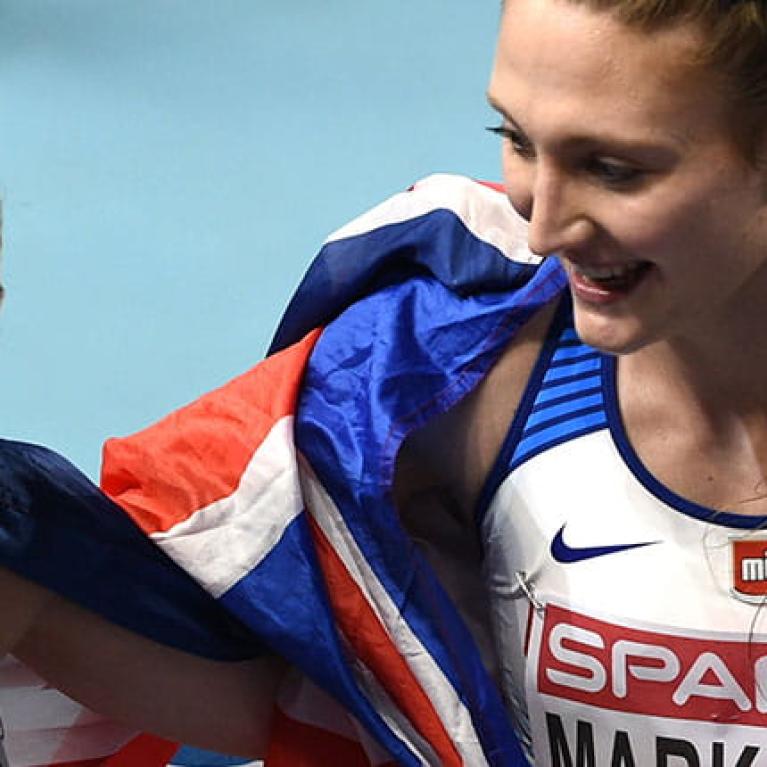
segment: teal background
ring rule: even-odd
[[[346,221],[427,173],[453,172],[498,179],[498,143],[482,129],[495,121],[484,99],[498,11],[496,0],[0,0],[0,189],[4,210],[3,278],[9,291],[0,320],[0,423],[5,437],[43,443],[60,451],[96,478],[101,444],[108,436],[130,433],[253,365],[262,356],[283,306],[325,236]],[[229,762],[187,751],[178,761],[198,765]]]
[[[4,278],[9,292],[0,320],[1,385],[0,420],[4,436],[43,443],[61,451],[94,477],[105,437],[132,432],[250,366],[262,356],[279,314],[310,259],[326,235],[347,220],[423,175],[442,170],[497,179],[497,143],[482,128],[494,119],[484,100],[498,10],[496,0],[63,0],[0,0],[0,190],[4,203]]]

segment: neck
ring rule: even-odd
[[[767,515],[767,391],[767,352],[752,328],[750,333],[723,348],[713,342],[700,345],[678,339],[659,342],[620,359],[618,365],[619,402],[626,430],[635,449],[651,472],[678,494],[711,508],[746,514]]]
[[[757,295],[751,300],[741,294],[738,306],[720,307],[711,312],[712,320],[697,318],[694,332],[676,335],[647,346],[623,358],[619,367],[641,386],[655,384],[660,387],[658,393],[675,398],[681,396],[714,413],[767,411],[767,326],[763,296],[767,294],[761,289],[761,301]]]

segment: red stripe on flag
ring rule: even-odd
[[[487,181],[483,181],[481,180],[477,182],[482,186],[486,187],[498,192],[506,193],[506,186],[502,183]]]
[[[142,734],[132,740],[118,752],[104,761],[103,767],[165,767],[179,748],[179,744],[148,734]]]
[[[320,334],[316,329],[298,343],[268,358],[253,369],[132,436],[107,441],[104,447],[101,487],[104,491],[123,507],[147,534],[166,531],[198,510],[231,494],[238,486],[242,475],[257,448],[281,418],[294,413],[305,364]]]
[[[460,767],[464,762],[438,716],[431,702],[397,648],[391,640],[387,631],[315,520],[310,516],[310,523],[319,559],[328,588],[328,593],[337,623],[361,661],[370,669],[389,696],[436,753],[444,767]]]
[[[279,709],[275,708],[272,726],[271,740],[265,762],[270,767],[370,767],[371,764],[360,744],[335,733],[290,718]],[[387,762],[383,767],[396,767],[395,762]]]

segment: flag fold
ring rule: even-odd
[[[465,620],[396,513],[392,494],[397,454],[406,436],[453,406],[476,386],[530,315],[562,291],[565,277],[554,259],[541,261],[525,248],[525,227],[498,190],[457,176],[432,176],[337,231],[325,243],[280,324],[270,356],[252,370],[135,435],[106,442],[102,477],[101,520],[58,521],[45,533],[50,539],[92,537],[81,583],[59,585],[60,565],[25,565],[29,551],[42,558],[33,540],[0,547],[1,562],[126,625],[136,626],[105,607],[109,595],[88,595],[87,582],[111,555],[91,530],[97,525],[129,525],[130,533],[118,533],[132,572],[147,571],[132,593],[139,614],[153,578],[192,583],[189,594],[164,590],[160,601],[147,594],[155,637],[174,645],[174,626],[191,621],[201,654],[245,658],[266,648],[287,658],[295,670],[281,692],[269,767],[329,765],[523,765],[525,761],[497,689]],[[85,500],[96,492],[78,489],[46,465],[58,461],[40,448],[2,447],[3,525],[24,527],[14,509],[45,517],[58,489]],[[13,481],[22,470],[8,457],[29,450],[55,495],[37,494],[34,480]],[[115,511],[124,508],[132,523]]]

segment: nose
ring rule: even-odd
[[[582,247],[591,236],[594,228],[586,212],[583,197],[576,180],[570,179],[559,169],[545,164],[539,159],[529,179],[528,195],[523,205],[523,213],[529,221],[528,238],[528,246],[533,253],[543,256]]]

